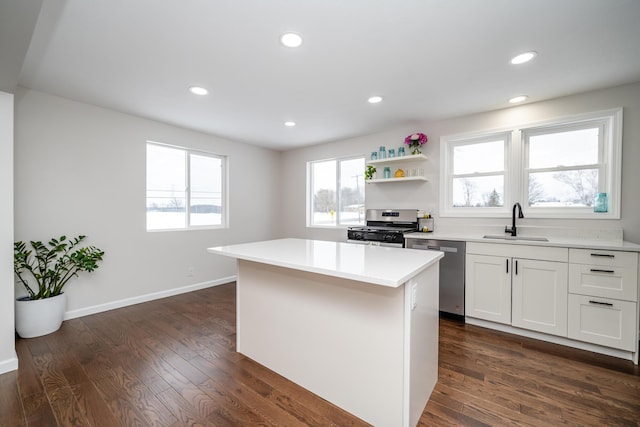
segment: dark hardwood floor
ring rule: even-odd
[[[233,426],[273,425],[286,426],[361,426],[365,423],[245,357],[235,352],[235,284],[229,284],[68,321],[58,331],[42,338],[16,340],[20,369],[0,376],[0,426],[185,426],[208,425]],[[440,358],[439,381],[420,421],[421,426],[467,425],[471,426],[500,425],[640,426],[640,370],[630,362],[571,349],[442,319],[440,329]]]

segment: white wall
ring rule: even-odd
[[[227,280],[236,274],[235,261],[206,253],[206,247],[279,237],[279,206],[276,190],[279,184],[280,153],[73,101],[31,90],[21,89],[16,93],[15,164],[15,240],[46,240],[53,236],[87,234],[88,242],[107,252],[100,268],[91,274],[74,278],[65,289],[68,296],[67,317],[73,317],[155,296],[177,293],[176,288],[192,289]],[[230,191],[230,228],[204,231],[145,232],[146,143],[147,139],[228,155]],[[194,277],[188,277],[188,267],[194,267]]]
[[[15,335],[14,328],[14,299],[13,276],[13,154],[14,98],[12,94],[0,92],[0,201],[0,256],[0,310],[0,374],[8,371],[17,369],[18,363],[14,342]]]
[[[425,183],[415,182],[384,184],[370,184],[366,186],[366,207],[379,208],[383,207],[424,209],[435,208],[436,220],[436,229],[461,229],[465,227],[482,225],[505,226],[508,222],[505,218],[473,220],[469,219],[438,217],[439,177],[439,145],[441,136],[476,131],[488,130],[582,113],[620,107],[624,107],[622,193],[621,220],[561,220],[523,219],[518,222],[522,225],[558,226],[585,228],[623,228],[625,240],[640,244],[640,194],[638,190],[640,178],[640,82],[501,110],[435,122],[422,122],[367,136],[288,151],[283,154],[282,170],[289,176],[304,177],[307,161],[358,154],[367,156],[381,145],[391,148],[401,146],[406,135],[416,132],[425,132],[430,139],[423,151],[429,158],[426,171],[429,181]],[[303,179],[283,179],[283,219],[287,226],[285,234],[290,237],[301,237],[328,240],[344,240],[346,235],[345,230],[310,229],[305,227],[305,183]]]

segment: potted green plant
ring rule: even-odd
[[[365,180],[371,180],[376,172],[376,167],[371,165],[367,165],[365,172]]]
[[[16,330],[21,337],[28,338],[45,335],[55,331],[61,327],[66,306],[66,296],[63,292],[64,287],[72,277],[77,276],[79,272],[91,272],[98,268],[98,262],[102,260],[104,252],[93,246],[77,247],[87,236],[81,235],[72,239],[67,239],[65,235],[57,239],[53,237],[46,245],[39,241],[30,241],[30,249],[25,242],[20,241],[14,242],[14,271],[19,283],[23,285],[29,295],[16,299]],[[28,282],[33,279],[33,286]]]

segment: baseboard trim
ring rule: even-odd
[[[9,372],[14,371],[18,369],[18,363],[17,352],[16,354],[14,350],[14,357],[1,361],[0,362],[0,374],[3,374]]]
[[[568,338],[550,335],[546,334],[513,327],[509,325],[501,324],[476,318],[466,317],[464,321],[468,324],[483,327],[539,340],[562,345],[574,348],[593,352],[623,359],[630,360],[638,365],[637,353],[613,348],[606,347],[595,344],[578,341]]]
[[[237,276],[231,276],[211,281],[203,282],[187,286],[149,294],[139,296],[115,301],[107,303],[69,311],[64,314],[64,320],[67,320],[94,314],[146,302],[173,296],[198,290],[220,285],[228,283],[236,280]]]

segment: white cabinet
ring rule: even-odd
[[[375,166],[377,178],[368,180],[365,182],[370,183],[408,182],[413,181],[427,181],[424,174],[427,157],[421,153],[417,155],[408,155],[376,160],[372,160],[366,161],[367,165]],[[383,173],[384,167],[390,167],[390,178],[384,178]],[[404,177],[396,178],[395,173],[398,169],[402,169],[405,175]],[[415,171],[410,177],[408,171]]]
[[[495,243],[468,242],[466,258],[466,284],[465,313],[471,323],[492,327],[490,322],[496,322],[495,328],[538,338],[581,348],[621,357],[630,357],[637,365],[639,352],[638,336],[640,311],[638,306],[640,265],[639,253],[633,252]]]
[[[467,316],[561,336],[567,336],[567,319],[566,315],[568,282],[567,275],[568,250],[564,248],[551,248],[515,245],[475,243],[471,242],[467,244],[466,267],[466,290],[465,307]]]
[[[575,249],[570,249],[568,314],[568,336],[573,339],[634,352],[637,352],[637,337],[638,326],[637,311],[638,289],[638,254],[627,252]]]
[[[596,250],[570,249],[570,292],[576,294],[590,295],[629,301],[637,301],[638,293],[638,262],[636,253]]]
[[[511,276],[509,268],[510,259],[503,257],[471,254],[466,253],[466,270],[465,315],[472,317],[507,324],[511,324]]]
[[[624,350],[635,352],[637,343],[636,337],[636,303],[575,294],[569,294],[568,309],[568,334],[569,338]]]
[[[512,322],[513,326],[560,336],[567,336],[567,298],[568,282],[567,278],[568,270],[566,262],[541,261],[525,259],[513,259],[512,289]]]

